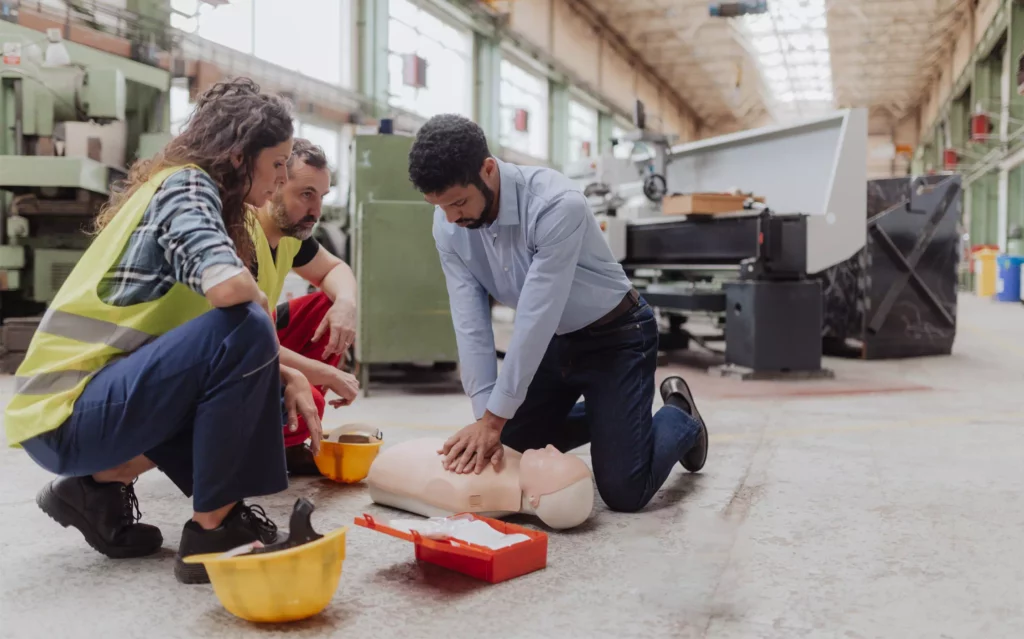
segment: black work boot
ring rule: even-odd
[[[88,477],[60,477],[45,485],[39,492],[36,499],[37,505],[50,517],[64,527],[73,526],[81,532],[89,545],[99,552],[111,558],[134,558],[150,555],[158,551],[164,541],[159,529],[150,525],[138,523],[141,517],[133,484],[128,485],[118,482],[100,483]]]
[[[661,384],[660,391],[665,404],[678,407],[696,420],[700,427],[696,440],[691,449],[684,454],[680,462],[689,472],[697,472],[702,469],[706,461],[708,446],[708,435],[705,423],[698,411],[689,387],[681,377],[674,376],[666,379]]]
[[[293,476],[322,476],[314,460],[314,456],[309,446],[305,444],[294,446],[286,447],[286,463],[288,473]]]
[[[259,541],[265,545],[274,544],[278,538],[276,524],[267,517],[265,511],[258,505],[249,506],[240,501],[229,512],[219,527],[211,530],[206,530],[193,520],[188,521],[184,527],[174,569],[175,575],[179,582],[187,584],[201,584],[210,582],[207,572],[203,564],[186,564],[182,559],[189,556],[210,553],[222,553],[252,542]]]

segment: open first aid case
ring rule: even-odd
[[[414,530],[407,532],[392,527],[366,514],[354,520],[356,525],[390,535],[414,543],[416,559],[443,567],[493,584],[515,578],[546,567],[547,551],[547,537],[546,533],[470,513],[461,513],[452,517],[483,521],[499,533],[510,535],[521,534],[529,539],[501,548],[495,549],[452,538],[436,539],[426,537]]]

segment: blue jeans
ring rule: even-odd
[[[41,466],[52,473],[68,476],[86,476],[115,467],[143,454],[192,499],[195,512],[209,512],[246,498],[280,492],[288,487],[282,427],[281,388],[278,345],[273,324],[259,305],[251,304],[212,310],[172,330],[125,357],[113,361],[92,378],[75,404],[73,413],[60,428],[23,442],[24,450]]]
[[[652,416],[658,346],[658,328],[653,312],[642,298],[633,309],[608,324],[553,337],[530,385],[524,402],[502,431],[502,443],[518,451],[545,447],[550,444],[564,453],[590,442],[594,476],[600,496],[610,509],[625,512],[641,510],[660,488],[673,468],[695,443],[700,427],[692,417],[674,406],[663,406]]]

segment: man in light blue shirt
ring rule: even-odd
[[[638,294],[613,256],[581,191],[563,175],[550,169],[512,165],[491,156],[481,127],[461,116],[440,114],[421,127],[410,153],[410,179],[435,208],[433,234],[447,282],[460,359],[462,381],[477,420],[450,438],[441,450],[447,470],[479,473],[488,463],[499,464],[504,444],[519,451],[552,445],[564,452],[590,442],[595,480],[603,501],[613,510],[634,511],[644,508],[678,462],[693,473],[703,468],[707,451],[707,430],[686,384],[680,377],[670,377],[660,387],[666,405],[651,418],[659,332],[652,310]],[[492,328],[489,296],[516,311],[512,340],[499,373]]]

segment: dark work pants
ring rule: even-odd
[[[26,441],[22,446],[39,465],[53,473],[68,476],[84,476],[110,469],[143,454],[152,461],[188,496],[192,496],[194,511],[209,512],[246,498],[280,492],[288,487],[282,427],[281,386],[277,339],[272,321],[258,305],[251,304],[212,310],[163,335],[138,350],[105,366],[88,384],[76,402],[72,416],[58,429]]]
[[[665,481],[674,466],[695,443],[700,428],[694,419],[677,407],[665,406],[652,416],[658,345],[658,331],[653,311],[642,298],[640,303],[621,317],[599,328],[589,328],[553,338],[529,387],[525,401],[502,430],[502,443],[518,451],[541,448],[551,444],[564,453],[590,442],[594,476],[600,496],[612,510],[630,512],[643,508]]]

